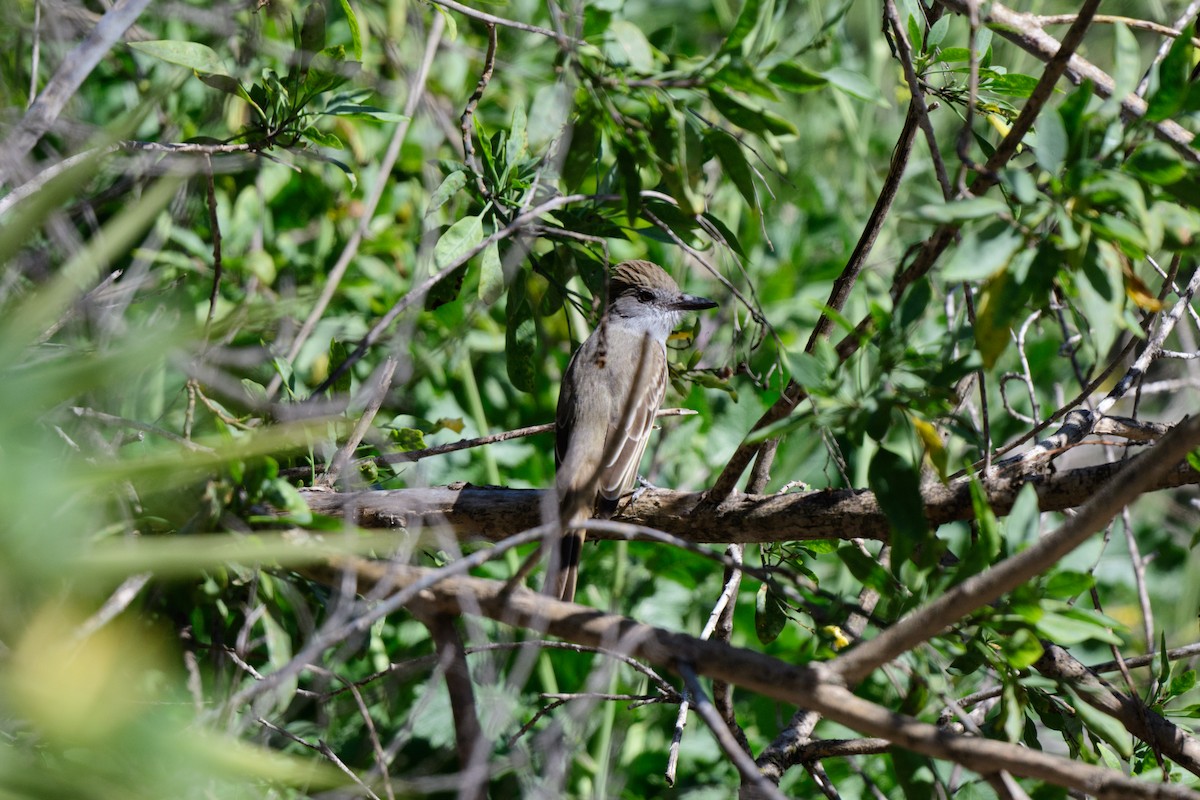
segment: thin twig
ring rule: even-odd
[[[487,186],[474,151],[473,140],[473,118],[474,112],[490,81],[494,70],[497,40],[495,23],[487,23],[488,42],[482,71],[476,86],[466,105],[460,118],[464,158],[474,175],[480,195],[485,198],[489,198],[491,194]]]
[[[561,45],[569,44],[576,45],[582,44],[582,42],[560,35],[549,29],[497,16],[468,7],[453,0],[429,0],[435,5],[441,6],[493,26],[499,26],[541,35],[555,40]]]
[[[924,133],[937,178],[945,199],[949,200],[953,194],[952,188],[929,115],[929,108],[925,101],[924,92],[916,73],[912,58],[913,54],[912,45],[908,42],[905,26],[901,23],[894,0],[885,0],[884,13],[892,29],[898,56],[912,97],[910,108],[915,111],[917,123]]]

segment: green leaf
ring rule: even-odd
[[[1073,613],[1082,609],[1073,609],[1067,613],[1047,611],[1036,624],[1039,633],[1045,638],[1061,646],[1066,646],[1088,641],[1100,641],[1108,644],[1123,645],[1121,638],[1109,630],[1103,621],[1085,616],[1096,612]]]
[[[897,571],[919,545],[929,539],[929,528],[921,495],[919,475],[916,468],[905,459],[891,450],[881,447],[872,459],[868,471],[868,483],[887,518],[892,529],[891,541],[893,549],[892,568]]]
[[[837,552],[839,557],[849,570],[855,579],[865,586],[872,588],[887,596],[896,594],[899,588],[898,583],[881,565],[878,560],[865,553],[857,547],[851,544],[847,544],[838,548]]]
[[[1059,570],[1052,574],[1047,581],[1044,588],[1045,595],[1052,598],[1068,600],[1091,588],[1096,582],[1090,574],[1067,570]]]
[[[940,50],[936,55],[933,62],[956,63],[970,61],[970,49],[963,47],[948,47]]]
[[[349,103],[339,103],[326,109],[325,114],[364,120],[374,120],[384,122],[399,122],[409,119],[404,115],[388,111],[384,109],[368,105]]]
[[[1064,690],[1073,698],[1073,706],[1078,716],[1088,731],[1109,744],[1124,758],[1129,758],[1133,752],[1132,739],[1130,734],[1116,719],[1095,709],[1080,697],[1080,693],[1068,686]],[[1115,769],[1123,769],[1123,765],[1117,762]],[[1100,745],[1099,749],[1103,755],[1104,748]]]
[[[975,329],[976,346],[980,353],[986,368],[991,368],[1008,346],[1010,339],[1009,331],[1015,314],[1021,310],[1025,295],[1024,290],[1009,270],[1003,270],[990,278],[984,285],[978,302]]]
[[[1001,647],[1008,664],[1015,669],[1019,670],[1028,668],[1038,661],[1044,653],[1044,649],[1036,635],[1026,628],[1020,628],[1008,636],[1002,637],[997,640]]]
[[[194,42],[171,40],[153,40],[142,42],[131,42],[128,46],[132,49],[167,62],[190,68],[199,73],[214,74],[228,74],[219,55],[208,46]]]
[[[1150,244],[1146,234],[1146,229],[1133,223],[1129,220],[1112,214],[1102,213],[1091,221],[1093,230],[1100,234],[1107,240],[1117,245],[1124,253],[1132,258],[1141,259],[1150,248]]]
[[[535,94],[528,116],[527,137],[529,149],[535,153],[542,151],[553,140],[557,138],[566,123],[573,106],[573,93],[569,87],[561,83],[541,87]]]
[[[762,0],[745,0],[735,21],[734,25],[721,48],[719,53],[728,53],[740,47],[758,23],[760,6],[762,5]]]
[[[713,127],[706,132],[706,138],[726,175],[730,178],[751,208],[758,208],[758,200],[751,169],[740,144],[732,135]]]
[[[1036,127],[1037,133],[1037,144],[1034,150],[1035,159],[1042,169],[1052,174],[1057,174],[1066,158],[1068,151],[1068,137],[1064,122],[1057,109],[1046,105],[1039,114]]]
[[[1024,545],[1035,541],[1039,535],[1040,523],[1040,515],[1037,492],[1033,483],[1025,482],[1015,500],[1006,521],[1006,538],[1011,552],[1018,550]]]
[[[828,377],[828,373],[824,366],[814,355],[804,352],[797,353],[784,353],[789,372],[789,377],[802,386],[811,389],[822,385]]]
[[[328,352],[328,374],[332,374],[345,362],[349,355],[349,349],[343,341],[335,338],[330,341]],[[352,387],[353,373],[351,369],[346,369],[329,388],[330,393],[345,395],[349,393]]]
[[[227,75],[216,73],[204,73],[197,76],[202,82],[227,94],[240,97],[249,98],[244,89],[237,80]]]
[[[323,132],[312,126],[308,126],[301,134],[304,138],[320,146],[328,147],[336,149],[344,149],[345,145],[339,137],[332,133]]]
[[[428,446],[424,438],[424,434],[421,430],[413,428],[401,427],[403,428],[395,428],[390,430],[391,443],[398,449],[402,451],[422,450],[427,448]]]
[[[1025,98],[1030,96],[1039,79],[1032,76],[1014,73],[1007,73],[994,78],[986,84],[986,89],[992,93],[998,95]]]
[[[710,99],[717,110],[729,120],[743,129],[760,134],[768,132],[777,135],[794,135],[798,133],[797,128],[789,121],[772,112],[766,110],[747,100],[736,97],[718,88],[710,86],[707,91]]]
[[[1146,182],[1162,186],[1169,185],[1185,178],[1189,169],[1180,156],[1168,145],[1154,140],[1140,145],[1127,160],[1124,166],[1126,171]]]
[[[481,243],[483,239],[482,216],[467,216],[457,221],[446,230],[439,239],[434,249],[435,268],[439,271],[463,259],[466,253]]]
[[[583,113],[573,124],[570,146],[563,164],[563,179],[569,190],[577,189],[590,175],[598,178],[600,159],[599,147],[601,135],[597,121],[591,114]]]
[[[1025,241],[1022,232],[1003,220],[998,220],[979,229],[971,228],[964,231],[955,252],[938,276],[948,283],[986,279],[1007,266],[1014,255],[1024,247]]]
[[[795,93],[804,93],[821,89],[830,84],[828,78],[795,62],[782,62],[771,69],[767,77],[774,84],[787,91]]]
[[[362,39],[360,25],[357,17],[353,9],[348,0],[339,0],[340,4],[347,19],[348,24],[351,36],[351,47],[355,60],[361,62],[363,58]]]
[[[448,174],[431,196],[425,213],[427,217],[444,205],[465,186],[468,180],[467,173],[463,170],[457,170]]]
[[[534,358],[537,344],[537,329],[525,287],[525,279],[522,277],[514,281],[508,296],[505,357],[508,376],[513,386],[520,391],[533,392],[536,387],[536,375]]]
[[[998,520],[987,501],[986,495],[976,475],[971,474],[969,486],[971,501],[978,534],[965,551],[954,574],[956,583],[989,568],[1001,550],[1001,539]]]
[[[1197,685],[1197,674],[1196,670],[1188,669],[1172,678],[1169,687],[1169,693],[1173,696],[1178,696],[1190,691]]]
[[[869,80],[860,73],[840,67],[836,67],[821,73],[829,82],[834,87],[851,96],[871,103],[882,108],[890,108],[890,105],[884,97],[877,84]]]
[[[482,250],[480,265],[480,277],[478,289],[479,298],[485,304],[490,305],[496,301],[504,291],[504,277],[500,255],[498,242],[493,242]]]
[[[603,53],[612,66],[619,68],[625,67],[640,73],[651,73],[655,67],[652,49],[640,27],[629,21],[621,19],[614,19],[604,34]]]
[[[788,620],[785,607],[780,598],[765,583],[760,585],[756,595],[755,620],[755,630],[760,643],[769,644],[777,639],[784,628]]]
[[[1158,67],[1158,86],[1149,98],[1145,118],[1153,122],[1160,122],[1175,115],[1184,108],[1191,87],[1190,74],[1193,68],[1193,47],[1190,34],[1176,37],[1164,60]]]
[[[505,162],[507,170],[511,170],[525,154],[527,146],[526,130],[527,126],[527,119],[524,104],[518,103],[514,108],[505,149]]]
[[[327,19],[325,0],[312,0],[306,9],[299,37],[300,61],[302,68],[318,53],[326,47]]]
[[[927,47],[932,48],[938,46],[944,39],[949,30],[950,17],[944,15],[935,22],[930,28],[927,37]]]
[[[1127,25],[1122,22],[1118,22],[1111,27],[1114,33],[1114,56],[1112,74],[1114,86],[1111,95],[1102,105],[1098,113],[1102,116],[1114,116],[1119,112],[1122,100],[1135,91],[1142,73],[1141,60],[1141,50],[1136,38]]]
[[[1009,207],[1004,201],[989,197],[977,197],[943,203],[931,203],[920,206],[915,210],[915,215],[922,220],[937,223],[962,222],[975,219],[987,218],[1009,213]]]

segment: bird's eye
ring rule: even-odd
[[[654,295],[651,291],[644,289],[637,290],[637,297],[640,302],[649,303],[653,301]]]

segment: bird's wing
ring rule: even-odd
[[[556,414],[555,458],[556,462],[556,490],[560,504],[560,518],[570,522],[581,515],[585,517],[592,513],[601,464],[604,459],[610,417],[609,392],[580,391],[575,380],[563,379]],[[589,339],[577,350],[567,368],[567,376],[580,369],[603,369],[603,356],[597,352],[598,346],[594,337]]]
[[[642,340],[639,376],[630,381],[623,395],[627,399],[610,409],[610,425],[605,445],[605,459],[600,472],[597,490],[597,516],[608,517],[614,512],[621,497],[631,486],[637,474],[638,467],[647,445],[656,415],[665,394],[668,373],[665,347],[647,337]]]

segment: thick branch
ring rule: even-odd
[[[792,541],[837,538],[888,539],[889,525],[871,491],[841,489],[782,495],[735,495],[713,510],[702,505],[703,494],[657,489],[644,491],[615,518],[660,530],[690,541],[707,543]],[[540,523],[542,490],[467,486],[339,493],[315,489],[300,490],[313,512],[340,517],[366,528],[449,528],[465,538],[476,537],[496,541]],[[1058,511],[1081,506],[1122,468],[1118,462],[1038,476],[997,476],[982,482],[991,505],[997,515],[1008,515],[1019,492],[1028,483],[1036,489],[1040,511]],[[959,480],[949,486],[935,485],[923,489],[927,518],[932,526],[973,519],[968,483]],[[1200,483],[1200,473],[1183,464],[1166,472],[1149,487],[1152,491]],[[592,539],[618,538],[597,530],[589,534]]]
[[[1081,699],[1100,711],[1115,718],[1133,735],[1152,746],[1155,750],[1194,774],[1200,775],[1200,742],[1192,735],[1145,705],[1139,698],[1115,691],[1110,685],[1060,647],[1045,642],[1046,648],[1044,654],[1034,665],[1039,672],[1048,677],[1064,682],[1075,690]]]

